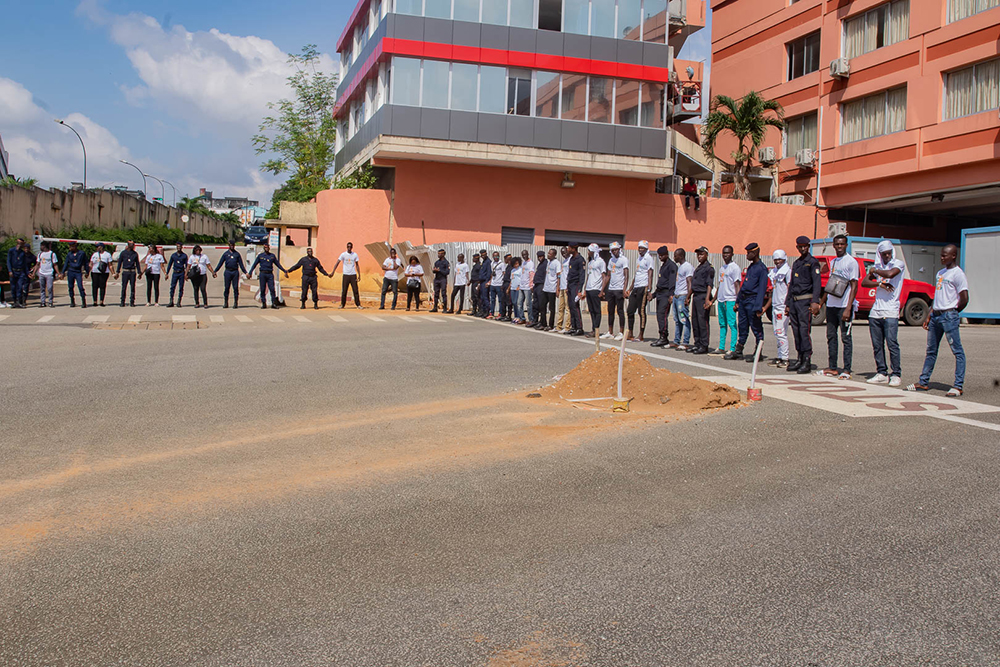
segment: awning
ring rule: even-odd
[[[681,150],[676,150],[675,173],[682,176],[704,181],[712,181],[714,176],[713,170],[709,167]]]

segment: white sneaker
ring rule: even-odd
[[[624,336],[620,333],[616,335],[615,334],[614,339],[616,341],[622,341],[623,337]]]
[[[557,331],[561,334],[566,334],[568,333],[568,329],[564,328]]]
[[[899,387],[901,384],[901,378],[897,376],[894,376],[889,379],[889,386],[894,387]]]
[[[599,336],[602,339],[612,339],[613,335],[609,332],[607,332]]]
[[[869,384],[889,384],[889,378],[883,374],[880,373],[866,381]],[[898,377],[897,380],[898,385]]]

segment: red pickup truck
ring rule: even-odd
[[[908,279],[904,279],[900,291],[900,302],[902,309],[900,319],[910,326],[918,326],[922,324],[933,301],[934,287],[927,283]],[[858,316],[866,318],[875,301],[875,288],[868,288],[861,286],[860,280],[856,299],[859,303]],[[832,256],[817,256],[821,269],[821,282],[824,289],[829,277],[830,260],[836,258]],[[862,281],[874,260],[860,258],[856,258],[859,265],[859,270]],[[813,326],[823,324],[826,320],[826,310],[825,305],[813,319]]]

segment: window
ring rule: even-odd
[[[853,58],[886,46],[906,40],[909,36],[909,0],[894,0],[844,22],[845,57]]]
[[[536,81],[536,91],[535,116],[545,118],[559,118],[560,82],[560,75],[555,73],[539,71],[535,73]]]
[[[817,149],[817,113],[812,113],[786,121],[784,157],[792,157],[799,151],[805,149]]]
[[[533,28],[534,8],[534,0],[510,0],[510,4],[509,25],[513,27]]]
[[[507,25],[507,20],[508,4],[507,0],[484,0],[482,10],[482,22],[490,24]]]
[[[531,116],[531,71],[511,68],[508,75],[507,113],[512,115]]]
[[[661,43],[665,42],[667,30],[667,9],[668,4],[667,0],[645,0],[644,5],[643,41]]]
[[[900,88],[842,104],[842,124],[841,143],[845,144],[905,130],[906,116],[906,88]]]
[[[611,104],[613,80],[599,77],[590,77],[588,119],[590,122],[611,123],[612,102]]]
[[[619,125],[638,126],[639,122],[639,82],[630,80],[617,80],[615,84],[615,123]]]
[[[482,66],[480,70],[480,95],[479,108],[480,112],[493,113],[506,113],[506,69],[502,67]]]
[[[615,0],[591,0],[591,15],[590,24],[591,28],[590,35],[595,36],[614,38],[616,36],[615,29]]]
[[[395,0],[395,12],[402,14],[409,14],[418,16],[422,14],[422,8],[423,0]]]
[[[949,0],[948,13],[948,22],[954,22],[993,8],[1000,7],[1000,0]]]
[[[454,0],[454,20],[473,22],[479,22],[480,18],[480,4],[479,0]]]
[[[478,86],[478,66],[469,64],[456,63],[452,64],[451,109],[466,111],[477,111]]]
[[[501,231],[501,245],[516,244],[533,244],[534,240],[535,232],[534,228],[526,228],[502,226]]]
[[[820,44],[820,32],[816,32],[787,44],[788,64],[788,73],[787,77],[789,81],[819,70]]]
[[[641,32],[639,28],[642,20],[642,13],[641,0],[618,0],[618,7],[617,30],[617,37],[623,39],[640,40],[641,36]]]
[[[664,103],[665,87],[663,83],[653,83],[643,82],[641,85],[641,94],[642,106],[640,118],[640,123],[642,127],[657,129],[662,129],[664,126],[664,111],[665,107]]]
[[[563,15],[564,24],[563,28],[563,32],[586,35],[589,34],[589,0],[565,0],[564,4]]]
[[[563,81],[561,111],[562,119],[586,121],[586,95],[587,77],[580,75],[565,75]]]
[[[979,113],[1000,107],[1000,59],[994,59],[947,74],[945,84],[944,119],[948,120]]]
[[[449,90],[449,73],[450,67],[448,62],[425,60],[423,64],[422,89],[421,106],[435,108],[448,108]]]
[[[562,31],[562,0],[539,0],[539,5],[538,28],[542,30],[558,31]]]
[[[425,0],[424,12],[424,16],[429,17],[436,18],[451,19],[451,0]]]
[[[420,74],[420,60],[415,59],[395,57],[392,62],[393,72],[393,82],[392,103],[399,105],[419,106],[420,100],[419,90]]]

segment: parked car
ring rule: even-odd
[[[901,318],[907,325],[918,326],[922,324],[933,301],[934,287],[927,283],[908,279],[904,279],[900,290]],[[863,288],[859,283],[857,298],[859,304],[858,317],[867,318],[870,311],[874,305],[876,288]],[[836,258],[832,256],[817,256],[821,269],[821,283],[825,289],[829,277],[831,260]],[[871,259],[856,258],[862,279],[866,276],[873,263]],[[813,317],[812,324],[815,326],[823,324],[826,320],[826,309],[824,305],[818,314]]]
[[[260,226],[252,226],[247,228],[244,234],[244,241],[246,245],[254,245],[266,243],[268,241],[269,233],[266,227]]]

